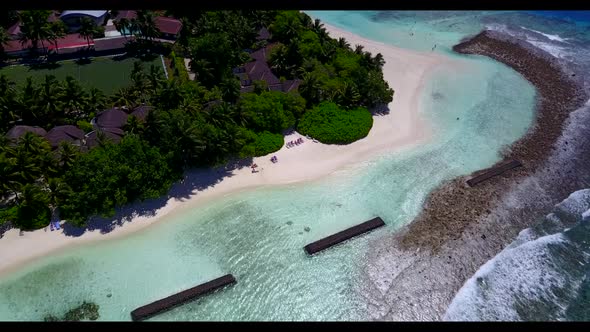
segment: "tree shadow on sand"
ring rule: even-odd
[[[185,172],[183,179],[172,186],[167,195],[158,198],[135,203],[116,209],[115,216],[108,218],[98,217],[94,217],[89,220],[85,227],[77,227],[66,222],[62,227],[65,236],[78,237],[82,235],[87,231],[93,231],[98,230],[103,234],[109,233],[118,227],[126,223],[132,222],[133,218],[140,217],[153,217],[159,209],[165,206],[170,198],[182,201],[189,199],[193,194],[198,196],[200,191],[213,186],[221,182],[224,178],[233,176],[233,171],[248,167],[252,164],[252,158],[247,158],[224,165],[216,168],[208,169],[195,169]]]
[[[370,110],[371,114],[375,116],[379,116],[388,115],[390,112],[390,110],[387,104],[382,104],[384,105],[379,105],[375,107]]]

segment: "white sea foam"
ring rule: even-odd
[[[527,38],[527,42],[547,52],[557,58],[565,58],[572,55],[571,54],[568,50],[567,52],[565,47],[559,46],[556,45],[548,42],[544,42],[531,38]]]
[[[454,321],[465,320],[469,321],[478,320],[519,320],[520,317],[514,305],[518,299],[535,299],[543,295],[547,296],[546,289],[552,286],[563,287],[566,281],[551,263],[546,262],[544,258],[549,254],[548,245],[566,241],[562,234],[558,233],[527,242],[515,247],[506,249],[485,264],[467,281],[454,298],[443,319]]]
[[[550,301],[557,305],[561,310],[552,314],[563,317],[566,306],[560,303],[561,299],[553,293],[553,289],[566,289],[575,291],[580,285],[581,280],[566,279],[565,272],[559,265],[561,259],[554,259],[549,249],[550,245],[563,244],[569,241],[564,234],[567,229],[562,232],[537,238],[535,232],[531,229],[522,230],[515,240],[505,249],[478,269],[476,273],[466,282],[456,295],[448,309],[443,319],[455,321],[462,320],[522,320],[516,305],[522,305],[523,301]],[[590,217],[590,189],[583,189],[571,194],[563,201],[555,206],[554,212],[549,214],[546,218],[555,222],[561,222],[560,218],[568,218],[577,221]],[[585,264],[588,254],[580,263]]]
[[[528,30],[542,35],[553,41],[557,41],[567,43],[566,40],[568,40],[567,38],[563,38],[558,35],[554,35],[541,32],[540,31],[531,29],[524,27],[521,26],[522,29]]]

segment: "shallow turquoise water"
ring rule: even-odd
[[[319,182],[262,189],[233,195],[174,217],[128,238],[73,249],[35,263],[0,281],[0,320],[40,320],[47,314],[60,314],[84,300],[99,303],[101,320],[130,320],[129,312],[139,306],[227,273],[233,273],[239,281],[236,285],[156,317],[157,320],[367,320],[367,305],[356,288],[362,277],[361,272],[369,239],[396,230],[413,219],[430,190],[444,180],[488,166],[497,160],[501,149],[523,135],[532,122],[535,91],[520,75],[505,66],[483,58],[466,58],[464,70],[459,73],[447,68],[439,68],[426,88],[422,100],[424,114],[435,126],[434,139],[428,144],[375,159],[336,174]],[[303,245],[377,215],[382,217],[389,226],[310,258],[304,254]],[[375,32],[369,20],[360,15],[342,27],[366,37]],[[386,25],[382,25],[375,39],[388,43]],[[326,16],[327,23],[339,25]]]

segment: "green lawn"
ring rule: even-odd
[[[113,93],[122,87],[129,85],[130,81],[130,74],[133,67],[133,62],[137,60],[136,58],[127,58],[123,60],[115,60],[112,58],[102,57],[104,58],[93,58],[89,64],[77,64],[75,60],[61,61],[56,63],[54,67],[41,69],[29,66],[22,65],[5,67],[0,69],[0,74],[4,74],[10,79],[18,84],[24,83],[27,77],[32,76],[34,81],[39,82],[43,80],[45,75],[54,75],[58,80],[62,80],[69,75],[74,77],[84,85],[98,88],[108,95]],[[154,60],[142,62],[147,73],[149,71],[149,67],[153,64],[163,70],[160,56],[157,56]]]

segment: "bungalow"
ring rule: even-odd
[[[49,142],[52,148],[57,148],[61,142],[67,142],[77,146],[83,145],[85,134],[82,130],[72,125],[64,125],[62,126],[57,126],[51,129],[45,136],[45,137]]]
[[[254,81],[263,81],[267,84],[269,91],[277,91],[286,92],[297,91],[298,87],[301,82],[300,80],[286,80],[283,82],[275,76],[267,62],[270,52],[275,44],[272,44],[251,53],[250,55],[253,60],[245,64],[241,67],[235,68],[233,71],[240,81],[241,85],[241,93],[254,92]]]
[[[80,20],[83,18],[90,18],[95,22],[98,27],[104,25],[107,15],[108,11],[104,10],[66,10],[61,13],[60,18],[65,24],[69,27],[70,31],[77,31],[80,26]]]
[[[160,31],[160,38],[168,40],[176,40],[182,28],[182,23],[177,19],[169,17],[161,16],[155,16],[154,20],[157,27]],[[118,15],[114,18],[114,22],[124,18],[128,20],[138,17],[136,11],[130,10],[122,10],[124,11],[119,11]]]
[[[107,140],[115,144],[119,143],[122,139],[124,135],[124,130],[117,128],[100,128],[91,132],[86,135],[86,145],[89,149],[95,147],[99,145],[100,135],[104,135],[103,137]]]
[[[42,128],[37,126],[30,126],[18,125],[13,127],[6,133],[6,137],[13,141],[17,141],[20,137],[24,135],[25,133],[30,132],[34,134],[43,137],[48,133]]]
[[[182,23],[178,20],[170,17],[158,16],[155,20],[156,25],[160,31],[160,38],[165,39],[172,40],[176,40],[182,28]]]
[[[117,108],[112,108],[114,109],[106,110],[100,113],[93,119],[92,119],[91,123],[94,127],[98,129],[111,128],[123,128],[127,122],[129,115],[125,112]]]

